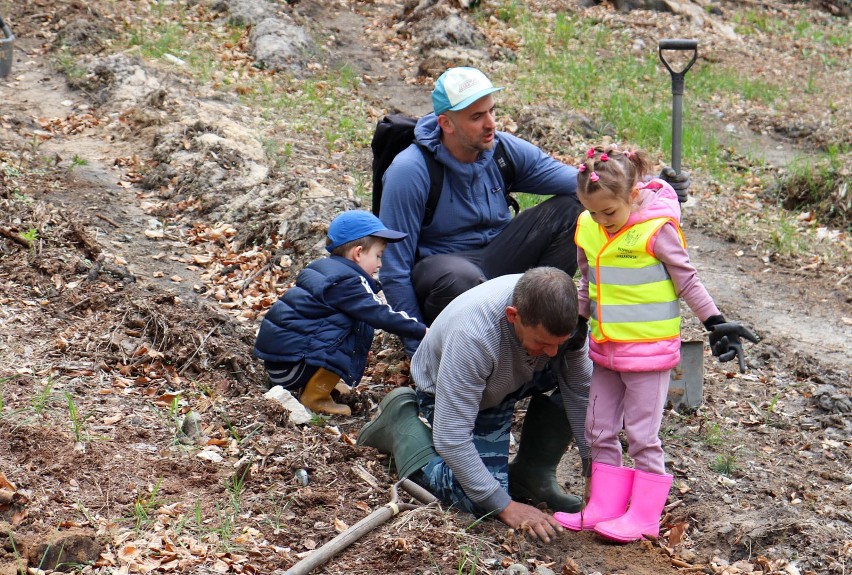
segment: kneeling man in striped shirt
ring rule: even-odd
[[[585,471],[590,469],[589,451],[583,431],[591,371],[587,345],[587,323],[577,315],[577,290],[572,278],[558,268],[538,267],[521,274],[498,277],[473,288],[454,299],[437,317],[411,360],[411,373],[417,391],[405,386],[392,391],[382,401],[377,417],[362,429],[357,442],[393,455],[399,477],[410,477],[447,504],[480,517],[490,516],[548,542],[561,527],[552,516],[536,506],[543,504],[553,511],[578,512],[582,500],[563,491],[556,480],[556,469],[573,436],[576,440]],[[530,397],[516,457],[509,463],[509,440],[516,402]],[[419,414],[431,424],[431,430],[418,418]]]

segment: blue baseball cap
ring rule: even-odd
[[[352,241],[368,236],[375,236],[391,242],[397,242],[407,237],[406,233],[387,229],[378,217],[369,212],[361,210],[351,210],[338,215],[330,224],[328,232],[329,243],[326,247],[327,252],[331,252],[338,247]]]
[[[435,114],[439,115],[449,111],[456,111],[464,109],[483,97],[504,89],[503,87],[495,87],[489,79],[480,70],[470,67],[449,68],[438,79],[432,93],[433,109]]]

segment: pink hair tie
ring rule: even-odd
[[[578,166],[578,172],[583,173],[587,168],[586,164],[584,163],[583,163]]]
[[[608,161],[609,158],[607,154],[605,153],[603,153],[600,158],[600,161],[604,162]]]
[[[631,158],[633,154],[631,151],[627,150],[623,153],[625,157],[629,159]]]
[[[597,182],[599,179],[599,177],[596,172],[592,172],[589,178],[591,182]]]
[[[596,152],[594,148],[592,148],[588,150],[587,155],[588,158],[592,158],[595,156]]]

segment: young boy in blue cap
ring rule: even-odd
[[[401,241],[407,234],[387,229],[377,217],[366,211],[355,210],[341,213],[330,223],[326,245],[331,257],[314,260],[298,275],[295,286],[291,288],[270,308],[261,325],[255,344],[254,355],[264,361],[270,385],[280,385],[291,391],[302,390],[298,400],[311,411],[334,415],[351,415],[349,406],[336,403],[330,396],[341,378],[350,387],[357,385],[364,372],[375,329],[381,329],[403,337],[421,339],[427,331],[427,326],[403,312],[396,312],[376,295],[382,288],[374,276],[381,267],[381,258],[387,243]]]

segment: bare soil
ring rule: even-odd
[[[141,20],[164,25],[155,2],[37,0],[6,14],[17,36],[13,71],[0,87],[0,574],[76,571],[88,573],[282,573],[390,500],[394,478],[387,458],[353,443],[386,391],[409,382],[397,340],[379,333],[367,377],[345,400],[353,407],[353,416],[297,426],[281,404],[266,398],[262,366],[250,354],[261,316],[307,261],[320,255],[325,226],[334,212],[360,204],[353,182],[370,169],[368,147],[331,148],[292,128],[294,117],[260,117],[214,74],[208,83],[132,50],[114,55],[127,28]],[[538,544],[494,521],[481,521],[447,509],[421,508],[396,516],[317,569],[317,573],[508,573],[511,564],[568,575],[693,573],[816,574],[852,573],[850,338],[852,334],[848,227],[828,226],[829,242],[800,253],[780,253],[759,237],[772,223],[768,190],[725,190],[697,172],[684,218],[691,254],[706,285],[727,317],[754,327],[762,342],[749,348],[747,374],[705,355],[702,406],[665,414],[663,439],[674,480],[659,540],[616,546],[587,533],[566,533],[549,545]],[[445,3],[405,7],[385,2],[302,1],[274,6],[311,30],[319,45],[316,67],[333,70],[345,62],[363,79],[353,97],[363,101],[368,125],[388,110],[420,114],[428,110],[431,79],[418,75],[417,40],[396,25],[429,10],[474,21],[473,13]],[[828,77],[811,73],[819,90],[784,111],[760,109],[744,101],[717,129],[733,138],[730,162],[744,162],[744,148],[764,149],[769,163],[744,169],[783,171],[785,161],[818,146],[849,144],[849,72]],[[806,81],[801,49],[769,47],[759,35],[726,44],[706,25],[709,58],[745,67],[744,74],[787,74],[792,82]],[[609,7],[530,3],[529,10],[570,10],[649,38],[693,33],[684,14],[622,13]],[[585,147],[584,136],[546,128],[563,125],[564,110],[518,106],[518,129],[568,160]],[[827,7],[764,2],[724,4],[726,19],[748,11],[769,18],[809,16],[815,26],[837,17]],[[226,43],[230,58],[245,60],[242,76],[278,73],[252,68],[246,30]],[[185,8],[199,22],[218,22],[228,36],[218,2],[188,2]],[[571,492],[582,492],[575,449],[560,466],[560,478]],[[282,167],[258,144],[273,135],[291,143],[292,150]],[[494,43],[509,33],[487,17],[474,20]],[[835,96],[832,122],[820,122],[829,105],[822,96],[829,88]],[[701,339],[698,321],[686,316],[685,336]],[[719,101],[697,105],[711,119]],[[61,63],[70,51],[83,70]]]

